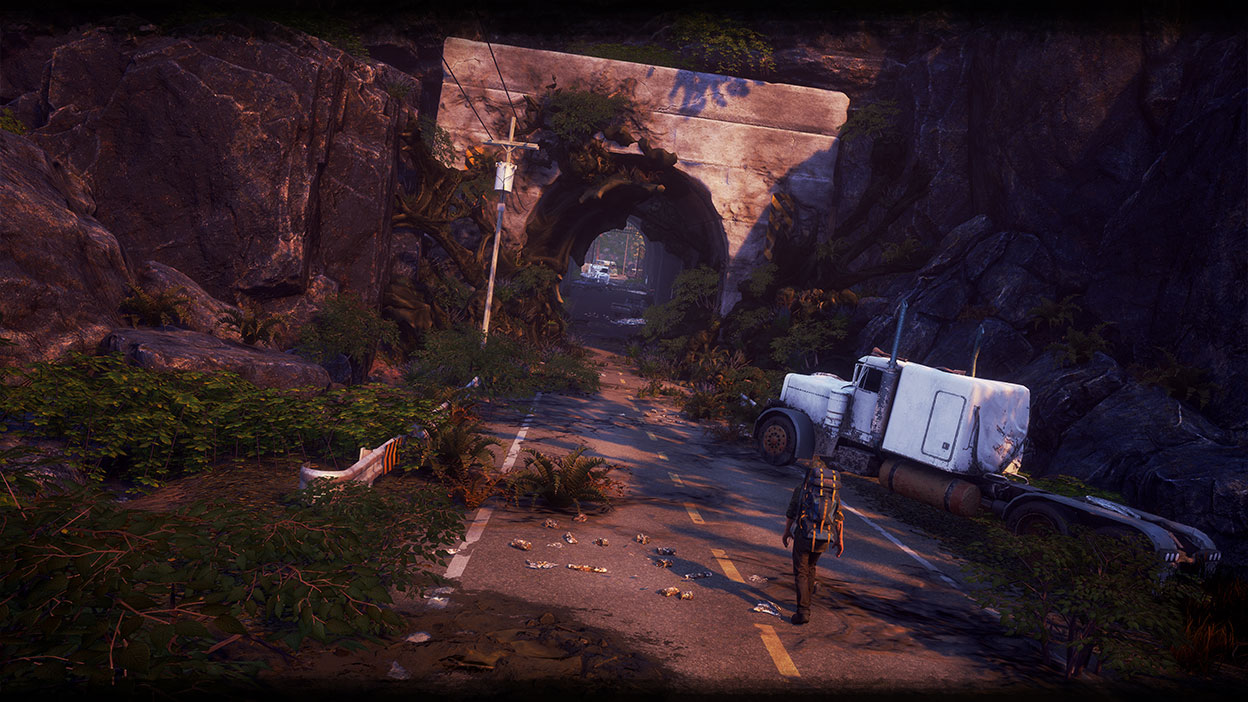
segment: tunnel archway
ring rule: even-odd
[[[586,190],[585,182],[564,174],[545,189],[526,222],[525,256],[531,260],[539,260],[561,273],[568,270],[570,265],[583,266],[592,242],[606,231],[625,228],[631,220],[656,250],[679,259],[682,269],[706,265],[719,272],[722,287],[729,259],[728,244],[722,218],[713,205],[709,191],[701,182],[676,168],[666,168],[655,182],[610,181],[599,188]],[[655,301],[660,302],[669,298],[672,275],[663,276],[662,288],[655,290]],[[618,154],[619,165],[624,168],[643,163],[640,156]]]

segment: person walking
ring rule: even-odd
[[[792,541],[792,554],[796,593],[796,611],[791,620],[794,625],[804,624],[810,620],[811,601],[818,586],[816,564],[822,554],[828,550],[831,542],[835,538],[838,559],[843,553],[843,517],[839,497],[839,473],[828,468],[822,459],[816,455],[811,461],[803,481],[795,488],[786,512],[786,523],[781,543],[787,548]]]

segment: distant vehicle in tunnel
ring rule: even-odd
[[[590,281],[603,284],[609,284],[611,277],[610,270],[607,265],[600,265],[599,263],[589,264],[585,277]]]

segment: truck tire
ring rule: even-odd
[[[797,432],[791,421],[783,415],[775,415],[764,421],[758,432],[758,448],[764,460],[770,464],[780,466],[791,464],[794,459],[797,441]]]
[[[1066,510],[1044,502],[1029,502],[1020,506],[1007,516],[1007,526],[1015,535],[1068,535],[1071,520]]]

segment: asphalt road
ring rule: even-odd
[[[611,324],[610,313],[581,307],[580,326],[588,344],[605,364],[599,395],[542,395],[514,417],[493,417],[490,426],[509,451],[499,458],[504,468],[522,468],[524,447],[560,455],[581,446],[616,465],[625,490],[612,509],[575,523],[571,514],[528,508],[487,507],[476,513],[474,525],[448,571],[465,589],[494,591],[533,602],[574,608],[586,623],[619,632],[643,652],[663,660],[690,688],[700,691],[803,688],[936,690],[1035,689],[1034,671],[1011,661],[1030,661],[1035,655],[1025,642],[1000,636],[994,619],[967,597],[957,568],[929,538],[888,517],[865,509],[852,480],[845,481],[846,549],[842,559],[827,553],[820,562],[821,586],[810,623],[798,627],[789,622],[794,604],[790,552],[780,544],[785,508],[805,465],[774,467],[762,462],[749,445],[718,442],[703,425],[684,419],[670,400],[637,399],[637,390],[645,384],[616,352],[627,329]],[[759,602],[775,602],[782,616],[752,611]],[[693,593],[690,600],[660,595],[667,586]],[[558,567],[542,570],[525,568],[525,560],[553,562]],[[568,563],[607,569],[604,574],[570,570]],[[531,552],[510,546],[514,538],[532,542]],[[711,576],[686,580],[683,575],[707,572]],[[670,568],[655,565],[659,557],[672,560]],[[569,531],[578,542],[570,545],[561,537]],[[659,556],[659,547],[675,549],[674,555]],[[557,529],[543,526],[548,517],[558,521]],[[644,545],[634,539],[640,533],[650,538]]]

